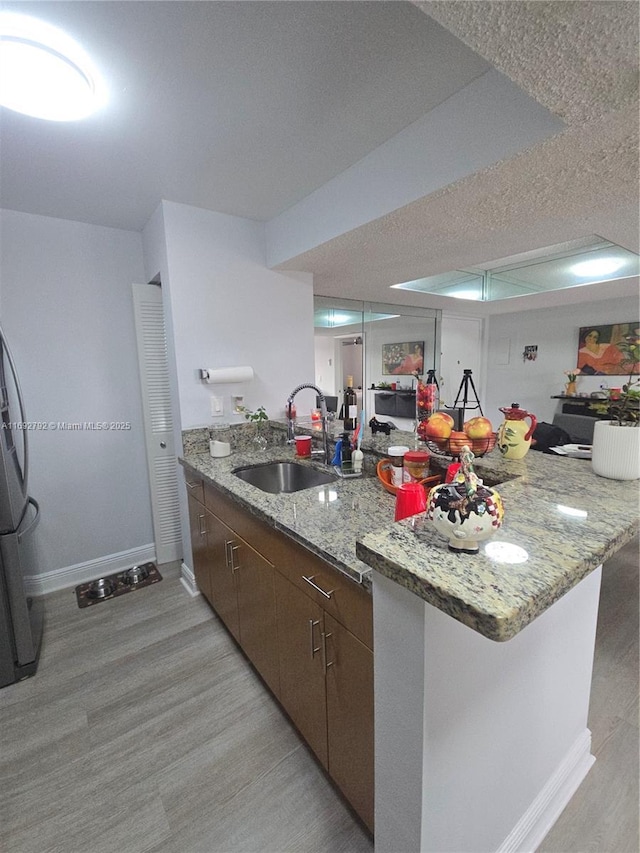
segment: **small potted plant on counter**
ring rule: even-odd
[[[595,423],[592,450],[592,468],[596,474],[610,479],[631,480],[640,478],[640,379],[637,372],[640,350],[640,339],[625,340],[625,348],[618,346],[628,355],[624,363],[630,367],[630,376],[618,393],[610,391],[608,399],[589,404],[591,409],[606,416]]]
[[[264,406],[260,406],[254,411],[249,411],[245,412],[245,419],[255,425],[255,435],[253,440],[257,450],[266,450],[268,442],[263,430],[264,426],[269,419]]]

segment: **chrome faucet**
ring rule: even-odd
[[[295,422],[292,416],[292,407],[293,401],[298,392],[304,389],[310,389],[315,391],[320,405],[322,430],[323,448],[322,452],[324,460],[324,464],[329,465],[331,457],[329,446],[327,427],[328,416],[326,402],[324,395],[316,385],[305,383],[296,387],[288,397],[286,410],[287,416],[287,443],[292,444],[295,440],[294,432]]]

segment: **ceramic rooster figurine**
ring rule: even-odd
[[[449,539],[449,549],[459,553],[476,554],[479,550],[479,542],[490,537],[500,528],[504,515],[503,505],[499,493],[494,489],[485,486],[475,473],[473,467],[474,454],[466,444],[460,454],[460,469],[451,483],[438,485],[431,489],[428,497],[426,518],[432,521],[436,529]]]

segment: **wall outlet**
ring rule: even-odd
[[[223,398],[218,396],[212,395],[210,399],[211,401],[211,413],[214,417],[223,415]]]

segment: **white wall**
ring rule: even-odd
[[[487,322],[488,361],[487,365],[485,414],[498,426],[504,418],[497,409],[517,402],[536,416],[539,421],[551,422],[560,402],[550,397],[563,391],[566,380],[564,372],[576,366],[579,328],[592,324],[604,325],[638,320],[639,306],[637,297],[622,297],[605,301],[591,302],[491,316]],[[589,393],[598,389],[600,383],[606,382],[612,387],[622,384],[623,378],[593,376],[578,378],[577,391]],[[523,361],[522,356],[525,345],[538,345],[538,352],[536,361]]]
[[[263,404],[271,418],[283,418],[286,397],[298,383],[314,381],[314,367],[312,275],[304,273],[284,273],[266,269],[264,224],[176,203],[162,202],[166,248],[167,278],[163,279],[172,330],[182,429],[212,424],[210,398],[212,394],[224,396],[226,420],[233,420],[230,408],[232,393],[243,394],[247,407],[254,409]],[[256,378],[247,384],[207,386],[198,378],[198,369],[207,367],[220,368],[237,365],[252,365]],[[145,259],[148,271],[156,272],[161,262],[148,255]],[[314,402],[309,391],[309,409]]]
[[[287,397],[296,385],[314,380],[313,308],[312,275],[304,273],[279,273],[266,268],[264,227],[262,223],[171,202],[162,202],[146,225],[143,236],[146,279],[161,275],[172,397],[175,403],[175,444],[178,454],[181,447],[180,430],[214,424],[211,412],[211,394],[224,398],[224,422],[243,420],[231,412],[231,394],[243,394],[246,407],[253,409],[263,405],[272,419],[282,418]],[[252,382],[234,385],[204,385],[197,374],[200,368],[221,368],[242,365],[252,365],[256,377]],[[189,528],[186,491],[180,478],[180,497],[185,564],[191,565]],[[298,397],[299,410],[316,405],[313,391],[303,391]]]
[[[561,130],[563,122],[537,103],[498,71],[491,70],[449,98],[346,170],[267,223],[268,254],[267,263],[272,268],[314,247],[410,203],[502,159],[507,158]]]
[[[462,317],[443,313],[441,333],[440,396],[442,404],[452,407],[455,401],[463,380],[465,369],[472,369],[471,379],[475,387],[483,412],[485,408],[485,371],[483,361],[483,322],[482,318]],[[465,413],[465,420],[480,412],[471,410]],[[468,400],[473,403],[474,399],[473,389],[469,387]]]
[[[130,421],[131,430],[32,430],[30,492],[40,502],[42,517],[35,536],[39,563],[29,575],[55,571],[149,545],[153,540],[132,305],[131,283],[144,280],[141,237],[137,233],[5,210],[1,214],[1,321],[15,356],[25,398],[27,419],[32,422]]]

